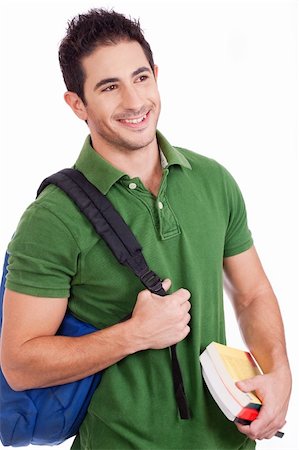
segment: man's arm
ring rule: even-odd
[[[143,291],[139,294],[131,319],[99,331],[80,337],[55,336],[66,311],[67,299],[41,298],[17,293],[7,289],[4,300],[4,319],[2,331],[1,354],[1,364],[4,375],[13,389],[18,390],[62,384],[80,379],[104,369],[132,353],[150,348],[165,348],[185,338],[190,330],[188,323],[190,319],[189,309],[191,305],[189,301],[190,293],[183,288],[170,295],[162,298],[147,291]],[[165,289],[169,289],[170,283],[167,279],[163,284]]]
[[[243,338],[249,350],[254,355],[265,375],[256,377],[236,385],[245,392],[255,390],[263,402],[263,406],[257,419],[248,426],[237,425],[238,429],[252,439],[262,439],[271,437],[284,425],[291,389],[291,375],[286,350],[286,346],[283,325],[279,308],[275,295],[263,269],[254,247],[238,255],[230,257],[224,259],[225,285],[226,290],[232,302]]]

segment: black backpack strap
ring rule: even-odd
[[[129,267],[141,281],[147,289],[157,294],[163,295],[163,290],[160,278],[152,271],[148,267],[142,253],[142,249],[139,243],[130,229],[108,199],[94,185],[90,183],[82,173],[74,169],[64,169],[45,179],[42,183],[38,190],[37,197],[45,187],[50,184],[54,184],[63,190],[74,202],[82,213],[86,216],[93,226],[95,230],[104,240],[120,263]]]
[[[108,199],[91,183],[86,178],[82,173],[74,169],[64,169],[47,178],[42,182],[37,192],[38,197],[48,184],[54,184],[65,192],[74,202],[79,209],[88,219],[93,226],[95,230],[104,240],[120,263],[130,268],[148,290],[160,296],[167,295],[163,288],[161,279],[149,268],[143,255],[141,246],[130,229]],[[171,348],[173,379],[176,399],[180,414],[182,419],[189,419],[190,415],[184,390],[182,375],[176,353],[176,347],[174,344]]]

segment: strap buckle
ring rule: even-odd
[[[140,276],[140,279],[144,286],[153,293],[157,293],[161,291],[162,290],[163,292],[162,282],[160,278],[159,278],[157,274],[149,269],[147,269],[145,273]]]

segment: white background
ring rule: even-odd
[[[24,1],[1,1],[1,171],[0,181],[1,211],[0,255],[4,253],[6,246],[24,208],[33,200],[37,188],[42,179],[55,171],[73,164],[88,131],[85,124],[77,119],[63,101],[64,87],[58,64],[57,50],[68,20],[80,12],[85,12],[92,7],[114,7],[118,11],[134,17],[139,17],[147,39],[150,43],[159,69],[159,86],[162,99],[162,111],[159,127],[174,145],[180,145],[216,159],[229,169],[239,183],[247,205],[249,222],[262,262],[278,296],[285,324],[289,354],[294,376],[294,388],[283,440],[276,438],[258,443],[257,449],[298,450],[298,191],[298,162],[297,157],[298,119],[297,2],[285,0],[191,1],[90,1]],[[243,347],[231,308],[227,301],[226,307],[228,344]],[[70,448],[67,441],[60,448]]]

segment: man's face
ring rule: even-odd
[[[146,147],[156,138],[156,128],[160,112],[160,99],[155,77],[140,44],[135,41],[123,41],[115,45],[100,46],[89,56],[83,59],[82,63],[86,76],[84,87],[86,103],[87,121],[90,129],[98,144],[108,145],[121,150],[135,150]]]

